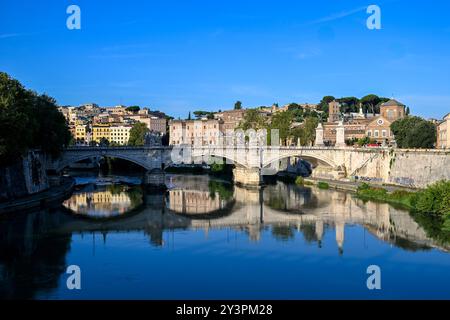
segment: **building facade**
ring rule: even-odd
[[[191,145],[197,144],[198,145],[215,145],[219,143],[219,139],[223,130],[223,124],[222,120],[216,119],[203,119],[199,120],[174,120],[170,121],[169,125],[170,145],[188,144]]]
[[[110,129],[110,142],[115,144],[122,145],[127,145],[129,140],[130,135],[130,131],[132,127],[131,125],[111,125],[109,129]]]
[[[329,103],[329,115],[328,122],[323,124],[323,140],[326,145],[333,145],[336,143],[336,134],[339,120],[343,117],[344,134],[345,140],[356,140],[368,137],[378,143],[391,144],[395,139],[390,127],[393,122],[406,116],[405,109],[405,105],[395,100],[391,99],[380,106],[380,114],[374,115],[363,114],[361,105],[359,113],[354,113],[341,117],[340,104],[335,101]]]
[[[450,149],[450,113],[444,117],[444,118],[437,126],[437,139],[436,148],[441,149]]]
[[[108,140],[109,142],[111,138],[110,133],[110,125],[108,124],[97,124],[92,126],[92,140],[95,142],[99,143],[103,138]]]
[[[214,114],[214,118],[223,122],[222,126],[224,131],[225,132],[230,130],[234,130],[238,127],[240,123],[244,118],[246,111],[245,109],[239,109],[237,110],[229,110],[221,112],[216,113]]]

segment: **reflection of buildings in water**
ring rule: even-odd
[[[209,191],[185,190],[179,189],[169,190],[169,209],[175,212],[190,215],[206,214],[211,213],[215,211],[225,209],[228,203],[226,200],[221,199],[221,198],[217,191],[211,194]]]
[[[113,192],[109,190],[98,190],[91,192],[82,192],[73,194],[68,200],[64,201],[63,205],[74,212],[80,214],[91,216],[111,216],[124,214],[132,209],[136,206],[142,203],[142,201],[133,203],[127,187],[122,187],[120,192]]]
[[[335,233],[335,239],[339,252],[343,252],[345,244],[345,225],[359,224],[363,226],[376,236],[384,240],[400,237],[433,246],[437,246],[415,222],[406,211],[397,210],[388,204],[370,202],[366,203],[356,198],[352,194],[331,190],[309,189],[309,193],[302,188],[292,188],[285,196],[293,202],[303,197],[305,205],[295,214],[273,208],[266,203],[267,194],[270,190],[270,186],[264,190],[246,189],[234,186],[233,205],[227,206],[227,201],[222,201],[217,193],[211,194],[208,189],[204,190],[187,189],[179,190],[170,190],[167,194],[167,198],[163,195],[146,195],[148,206],[139,214],[121,219],[120,223],[116,222],[106,222],[103,227],[112,230],[143,230],[150,235],[151,241],[154,245],[162,245],[164,230],[188,229],[200,229],[207,230],[225,228],[234,228],[240,230],[244,230],[252,241],[259,241],[262,232],[268,226],[278,226],[274,233],[282,240],[284,235],[292,235],[290,229],[300,231],[308,242],[318,243],[319,248],[328,244],[323,243],[324,235],[327,231]],[[318,207],[311,204],[307,199],[313,199],[321,204]],[[277,187],[280,192],[289,188]],[[164,199],[169,201],[166,208]],[[214,214],[220,209],[220,215]]]

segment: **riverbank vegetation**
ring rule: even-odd
[[[325,182],[318,182],[318,184],[317,185],[319,189],[325,189],[323,190],[329,189],[329,184]]]
[[[16,161],[30,149],[39,149],[46,153],[57,156],[63,147],[69,144],[71,137],[69,130],[64,117],[57,109],[56,101],[52,98],[44,94],[40,95],[33,91],[27,89],[18,81],[12,78],[4,72],[0,72],[0,167],[10,165]]]
[[[415,192],[411,192],[400,190],[389,192],[385,189],[380,187],[373,187],[366,184],[361,185],[357,190],[357,194],[361,199],[382,201],[401,206],[408,209],[412,212],[413,216],[428,232],[432,231],[434,237],[443,240],[450,241],[450,181],[441,181],[427,187],[426,189]],[[428,231],[426,227],[428,225]]]

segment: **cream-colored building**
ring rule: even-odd
[[[130,131],[132,127],[131,125],[114,125],[110,126],[110,142],[113,143],[120,145],[124,145],[128,144],[129,139],[130,135]]]
[[[194,145],[192,144],[207,145],[215,145],[219,143],[219,138],[223,130],[223,121],[218,119],[202,119],[200,120],[174,120],[169,123],[170,141],[170,145],[187,144]]]
[[[437,126],[437,141],[436,148],[441,149],[450,149],[450,113],[444,117],[444,118]]]

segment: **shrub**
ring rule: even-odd
[[[424,190],[418,193],[417,198],[416,205],[415,205],[418,211],[446,216],[450,215],[450,181],[440,181],[428,187]]]
[[[318,184],[318,188],[321,189],[329,189],[329,184],[325,182],[319,182]]]

